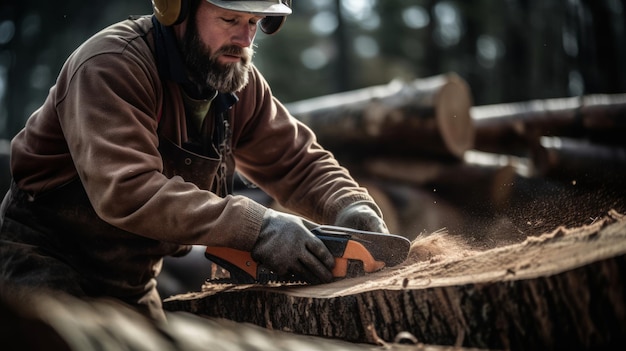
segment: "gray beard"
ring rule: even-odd
[[[246,53],[241,62],[228,64],[221,64],[217,61],[217,57],[209,59],[211,68],[206,71],[205,84],[222,93],[233,93],[241,90],[248,84],[249,78],[249,74],[251,67],[251,54]],[[252,52],[252,49],[243,49]]]
[[[251,67],[251,62],[254,51],[252,48],[243,48],[236,46],[227,46],[219,48],[213,54],[211,48],[207,47],[201,42],[195,26],[189,25],[187,29],[183,43],[183,53],[186,66],[190,76],[190,80],[200,88],[200,91],[215,90],[221,93],[233,93],[241,90],[248,84]],[[242,56],[241,61],[236,63],[222,64],[218,61],[219,56],[225,53],[229,53]]]

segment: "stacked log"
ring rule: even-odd
[[[588,179],[595,178],[598,169],[606,169],[605,175],[621,174],[626,166],[626,144],[622,136],[626,134],[626,94],[600,95],[478,106],[472,107],[471,93],[464,80],[454,73],[450,73],[405,83],[395,81],[388,84],[296,102],[287,105],[291,113],[315,131],[321,144],[335,153],[337,157],[357,172],[370,170],[362,169],[364,161],[374,158],[404,159],[410,162],[427,159],[427,163],[438,163],[440,168],[449,166],[452,172],[457,162],[468,163],[466,156],[469,150],[500,155],[528,158],[531,167],[518,168],[519,163],[512,166],[527,176],[547,177],[559,179],[571,174],[569,181],[578,174],[593,173]],[[395,172],[392,168],[385,173]]]
[[[622,145],[610,145],[591,142],[585,139],[579,139],[556,137],[544,137],[540,138],[539,143],[531,151],[531,156],[537,174],[548,178],[577,183],[581,185],[595,185],[605,183],[620,185],[625,185],[626,179],[626,142]]]
[[[624,140],[623,136],[626,131],[626,94],[615,94],[613,95],[593,95],[569,98],[539,100],[524,102],[477,106],[472,108],[471,113],[476,130],[475,148],[482,151],[497,153],[516,154],[527,154],[529,146],[537,143],[541,136],[555,136],[576,139],[584,139],[592,142],[613,145],[624,146]]]
[[[306,123],[316,132],[321,143],[330,150],[362,181],[373,187],[376,194],[396,193],[399,185],[420,189],[432,196],[434,202],[452,206],[429,206],[431,213],[439,211],[441,217],[464,217],[471,222],[477,217],[509,217],[515,212],[525,212],[517,203],[521,198],[532,206],[532,193],[553,186],[577,186],[582,191],[595,191],[598,186],[613,199],[616,208],[620,210],[626,206],[620,197],[626,197],[626,145],[622,136],[626,133],[626,95],[593,95],[573,98],[553,99],[472,107],[469,89],[460,77],[452,73],[414,81],[410,84],[392,83],[351,92],[336,94],[295,103],[288,106],[294,115]],[[398,215],[390,215],[399,233],[414,232],[413,224],[402,223]],[[386,213],[402,212],[397,203]],[[469,225],[462,225],[453,231],[466,232]],[[522,231],[515,218],[511,228]],[[439,228],[429,227],[420,230],[432,231]],[[545,230],[554,228],[540,227]]]
[[[394,154],[414,157],[418,155],[435,155],[442,157],[462,158],[464,152],[473,147],[474,131],[469,111],[472,101],[469,87],[463,79],[454,73],[450,73],[405,83],[394,81],[388,84],[291,103],[286,106],[292,114],[315,131],[321,144],[336,152],[356,157],[365,157],[373,154],[384,155]]]
[[[624,137],[626,130],[626,93],[613,95],[593,95],[574,98],[552,99],[516,103],[474,107],[471,112],[476,128],[476,137],[475,148],[482,151],[527,156],[532,160],[536,176],[595,186],[599,183],[611,182],[617,187],[623,186],[625,181],[622,175],[626,169],[626,143]]]

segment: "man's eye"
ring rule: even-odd
[[[234,23],[235,21],[235,19],[225,18],[220,18],[225,22],[230,23]]]

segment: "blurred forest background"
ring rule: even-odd
[[[454,71],[470,84],[475,105],[479,105],[600,93],[626,93],[626,23],[624,19],[626,0],[301,0],[294,0],[294,15],[289,17],[282,31],[271,37],[258,34],[256,62],[272,85],[275,94],[285,103],[385,83],[395,79],[410,80]],[[54,1],[32,0],[0,0],[0,138],[9,139],[21,129],[26,119],[43,101],[65,59],[82,41],[109,24],[131,15],[152,13],[150,0],[74,0]]]

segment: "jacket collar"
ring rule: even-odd
[[[203,98],[195,85],[189,79],[185,70],[185,65],[172,28],[161,24],[153,14],[152,21],[155,31],[155,44],[156,58],[159,75],[164,79],[171,80],[181,85],[184,90],[193,98],[201,99]],[[238,101],[238,97],[232,93],[218,93],[213,102],[217,113],[222,113],[227,111]]]

